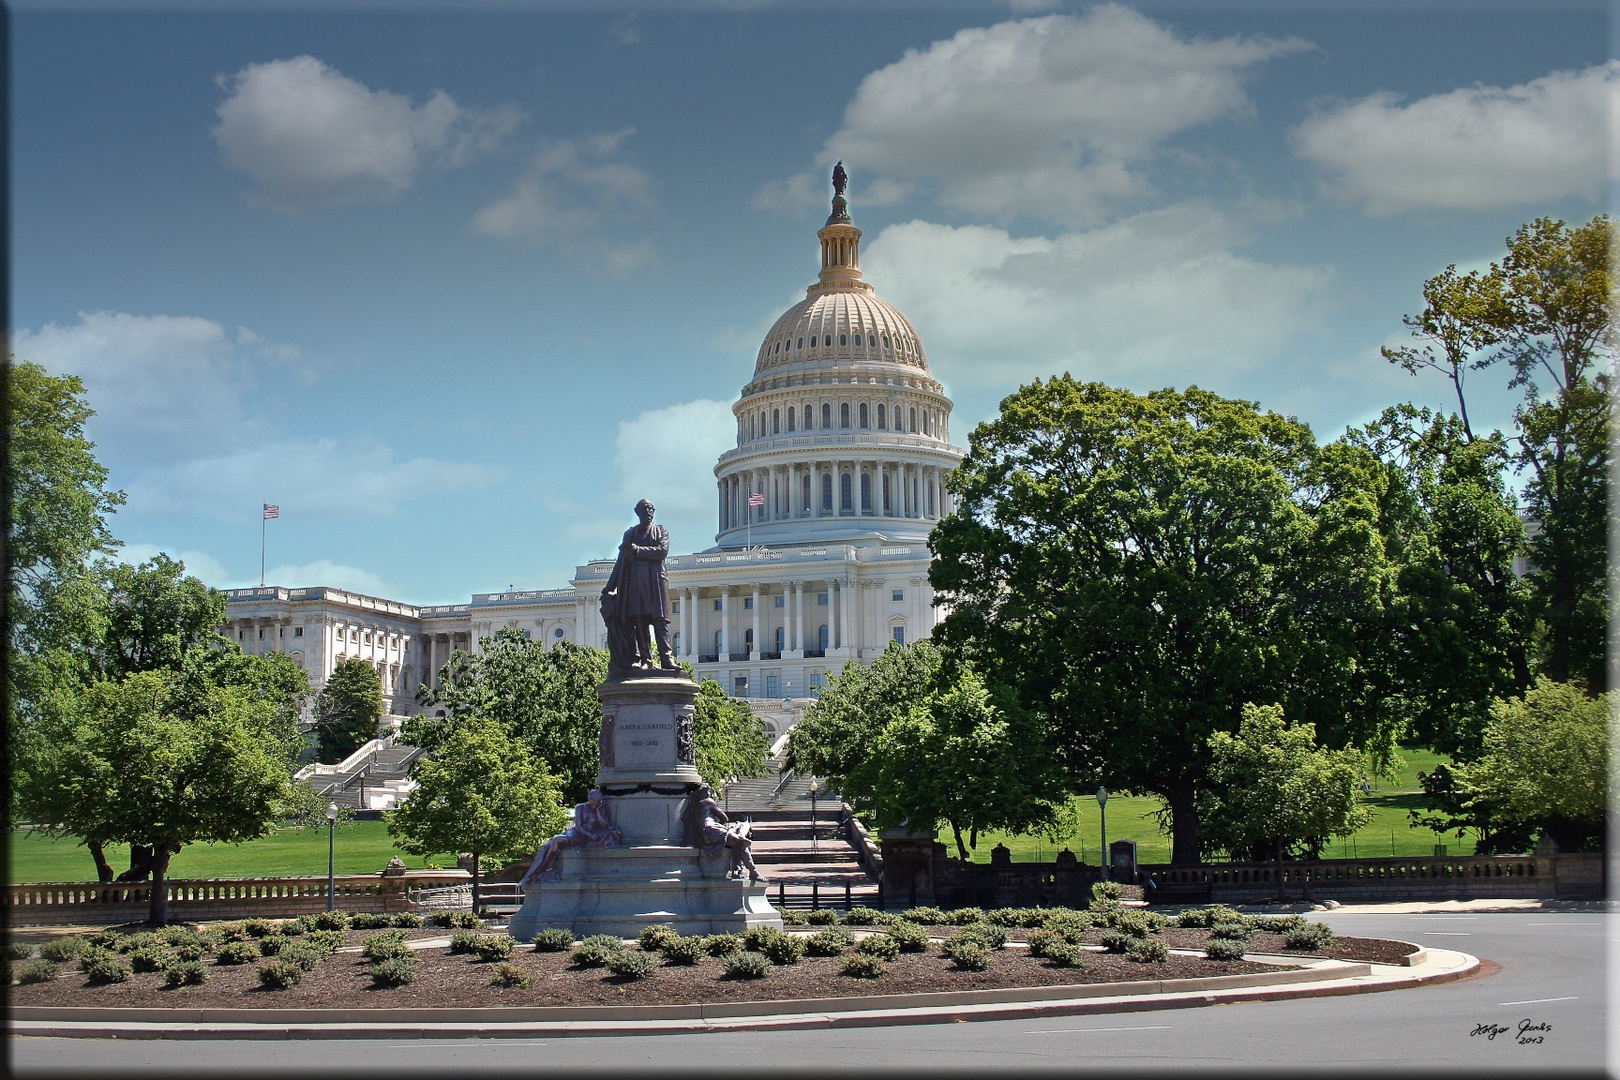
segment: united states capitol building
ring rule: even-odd
[[[964,455],[950,440],[951,401],[931,375],[922,343],[903,314],[878,297],[859,269],[859,238],[840,190],[820,237],[822,269],[804,299],[780,316],[759,348],[753,373],[734,406],[737,442],[716,463],[718,528],[713,548],[668,558],[673,646],[678,657],[751,704],[775,736],[790,728],[827,680],[850,660],[871,660],[890,644],[928,637],[939,618],[928,582],[928,533],[952,503],[941,481]],[[565,588],[477,593],[466,604],[418,606],[328,587],[262,587],[228,591],[228,634],[249,652],[284,651],[303,666],[318,689],[339,661],[356,657],[375,665],[381,677],[386,711],[398,717],[421,711],[415,693],[459,649],[473,652],[500,627],[517,628],[535,640],[605,647],[606,633],[597,605],[614,560],[610,557],[581,564]]]

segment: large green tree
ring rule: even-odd
[[[471,853],[473,860],[473,890],[475,911],[478,907],[482,859],[536,852],[548,837],[567,826],[567,813],[561,808],[558,783],[522,741],[509,737],[503,725],[483,717],[466,716],[416,770],[417,787],[399,808],[386,816],[388,830],[406,851],[418,855]]]
[[[315,699],[314,711],[319,759],[323,764],[341,762],[361,746],[377,737],[383,706],[379,672],[363,659],[351,658],[338,662]]]
[[[290,771],[297,744],[285,738],[275,704],[238,685],[200,687],[175,670],[156,670],[132,674],[119,681],[97,680],[55,719],[49,734],[56,751],[40,758],[26,776],[26,802],[39,811],[39,826],[101,844],[122,842],[152,850],[150,920],[155,926],[167,923],[166,874],[171,856],[194,841],[239,843],[266,835],[278,826],[298,801]]]
[[[505,628],[482,640],[478,654],[456,651],[441,670],[438,687],[424,687],[419,699],[430,711],[406,721],[402,737],[431,751],[441,745],[465,718],[477,715],[497,722],[557,778],[565,800],[574,804],[584,799],[599,767],[601,710],[594,690],[607,678],[607,653],[561,641],[549,648],[524,636],[520,630]]]
[[[746,700],[732,697],[715,680],[703,680],[694,702],[693,732],[696,769],[705,781],[716,787],[730,779],[765,776],[767,772],[766,760],[769,746],[763,723],[757,718]]]
[[[1396,580],[1379,527],[1379,501],[1389,477],[1372,453],[1342,442],[1319,448],[1305,424],[1194,388],[1141,395],[1063,376],[1025,387],[1002,402],[1001,415],[972,432],[969,455],[947,481],[959,504],[934,530],[931,580],[949,613],[934,636],[965,655],[989,682],[1006,685],[1041,723],[1077,785],[1101,776],[1115,786],[1158,794],[1170,811],[1173,861],[1194,862],[1201,854],[1197,797],[1210,768],[1209,736],[1237,729],[1245,703],[1279,704],[1334,745],[1362,745],[1386,756],[1403,727],[1381,625]]]
[[[1363,756],[1353,749],[1329,750],[1318,746],[1312,724],[1288,726],[1281,707],[1246,705],[1237,732],[1218,731],[1210,737],[1211,769],[1200,795],[1200,819],[1207,841],[1241,860],[1275,856],[1280,874],[1283,858],[1290,853],[1317,854],[1328,839],[1352,833],[1366,823],[1371,813],[1359,804],[1359,788],[1364,776]]]

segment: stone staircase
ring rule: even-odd
[[[734,821],[752,819],[753,856],[769,888],[768,894],[773,905],[799,908],[854,905],[876,903],[876,884],[861,864],[859,852],[848,842],[841,797],[811,777],[781,776],[777,763],[772,762],[768,777],[735,781],[727,787],[722,798],[728,814]],[[818,789],[813,799],[812,785]]]
[[[399,782],[408,777],[411,765],[421,752],[419,747],[397,744],[380,748],[350,770],[331,777],[322,777],[312,783],[321,796],[341,807],[357,810],[366,808],[367,791],[381,786],[386,782]]]

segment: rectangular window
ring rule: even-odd
[[[785,608],[785,595],[778,595],[774,597],[774,606],[778,608]]]
[[[301,638],[303,635],[303,627],[295,627],[293,636],[296,638]]]
[[[713,602],[713,611],[723,611],[723,600],[717,597]]]
[[[261,626],[258,630],[258,639],[263,641],[264,635],[264,628]]]
[[[825,672],[818,671],[809,673],[808,679],[810,691],[812,695],[819,695],[819,693],[825,686]]]
[[[894,641],[902,645],[905,645],[905,631],[903,626],[896,626],[892,628],[892,636]]]
[[[744,606],[745,610],[754,608],[754,600],[751,596],[744,598]]]
[[[901,602],[904,598],[904,594],[902,589],[893,589],[891,599],[895,602]]]
[[[765,679],[766,686],[765,695],[768,698],[776,698],[781,696],[780,691],[780,676],[776,675],[767,675]]]
[[[820,593],[817,597],[817,604],[820,606],[827,606],[829,603],[829,598],[827,593]]]
[[[672,602],[671,607],[672,613],[678,614],[681,610],[681,602],[678,600]]]
[[[748,680],[747,676],[735,676],[733,697],[744,698],[748,697]]]

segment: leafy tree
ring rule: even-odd
[[[801,774],[823,777],[834,787],[845,791],[848,780],[868,759],[880,733],[892,722],[909,716],[913,709],[924,704],[940,679],[944,659],[938,647],[929,641],[921,641],[908,646],[891,645],[869,665],[847,663],[789,734],[783,766]]]
[[[443,744],[462,721],[474,714],[498,722],[511,737],[523,742],[557,779],[564,799],[572,804],[584,800],[599,767],[601,711],[595,688],[607,678],[607,653],[561,641],[550,648],[526,638],[521,631],[506,627],[481,641],[479,654],[456,651],[441,671],[439,687],[424,686],[419,698],[424,705],[444,705],[447,716],[418,715],[405,721],[404,740],[431,750]]]
[[[417,787],[402,806],[386,815],[388,829],[406,852],[419,855],[468,852],[473,856],[473,889],[475,910],[479,900],[481,858],[501,858],[537,850],[547,838],[567,826],[568,815],[561,807],[558,783],[522,741],[510,737],[502,724],[479,716],[466,716],[450,731],[442,744],[417,767]]]
[[[1284,855],[1301,849],[1315,855],[1329,838],[1354,832],[1368,821],[1371,813],[1359,805],[1359,787],[1365,772],[1362,755],[1354,750],[1329,751],[1317,745],[1313,724],[1287,725],[1281,707],[1245,705],[1237,733],[1217,732],[1210,737],[1211,766],[1208,779],[1200,793],[1200,819],[1208,841],[1240,858],[1254,859],[1274,853],[1280,871]]]
[[[26,776],[28,804],[43,811],[36,821],[58,834],[72,834],[100,844],[120,842],[151,848],[153,885],[149,919],[155,926],[167,923],[165,877],[171,856],[194,841],[239,843],[266,835],[278,825],[296,800],[290,768],[297,746],[280,737],[274,704],[239,686],[189,687],[183,675],[167,669],[133,673],[121,681],[99,680],[86,689],[50,733],[56,752],[39,760]]]
[[[227,640],[218,631],[227,619],[225,595],[209,588],[197,577],[184,575],[184,563],[161,553],[135,567],[124,563],[103,563],[97,571],[105,596],[105,619],[102,633],[91,653],[96,675],[115,680],[129,673],[162,669],[179,670],[187,653],[200,646],[221,648]]]
[[[1064,376],[1026,386],[1002,402],[1001,416],[975,429],[967,458],[948,480],[959,507],[934,529],[931,580],[949,613],[934,637],[960,651],[989,682],[1007,685],[1042,726],[1077,786],[1105,774],[1118,787],[1159,794],[1170,814],[1176,863],[1200,858],[1198,794],[1210,766],[1209,736],[1237,728],[1245,703],[1277,704],[1317,729],[1330,745],[1359,744],[1387,757],[1404,725],[1382,624],[1396,578],[1380,530],[1379,503],[1389,476],[1370,452],[1343,442],[1318,448],[1307,426],[1195,388],[1136,394]]]
[[[338,662],[317,695],[314,708],[319,760],[328,764],[342,761],[367,742],[377,737],[383,706],[379,673],[369,663],[356,657]]]
[[[763,776],[767,774],[766,758],[769,748],[764,728],[746,700],[730,697],[715,680],[703,680],[694,703],[693,735],[697,770],[704,780],[717,788],[728,779]]]

